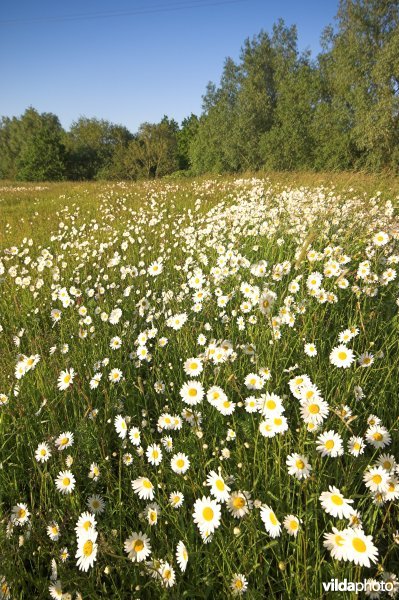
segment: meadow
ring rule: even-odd
[[[399,447],[398,443],[399,297],[399,181],[388,176],[277,174],[172,179],[138,183],[0,183],[0,598],[111,599],[287,599],[356,598],[355,592],[329,593],[322,586],[334,579],[368,583],[362,597],[395,597],[399,590]]]

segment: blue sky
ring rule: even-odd
[[[42,112],[54,112],[66,128],[81,115],[102,118],[125,125],[134,132],[142,121],[157,122],[165,114],[179,121],[192,112],[199,114],[201,110],[201,97],[208,81],[219,81],[225,57],[237,58],[243,41],[262,30],[270,31],[273,23],[281,16],[288,24],[297,24],[300,49],[309,48],[314,55],[320,50],[319,41],[321,30],[332,21],[337,9],[337,0],[240,0],[126,0],[94,0],[61,2],[45,0],[36,2],[15,0],[2,0],[0,12],[0,115],[20,115],[30,104]],[[120,14],[111,17],[111,12]]]

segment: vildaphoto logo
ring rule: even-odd
[[[364,580],[361,582],[356,582],[350,581],[345,578],[344,580],[332,579],[328,582],[322,582],[323,590],[326,592],[340,592],[345,591],[358,593],[363,591],[384,592],[393,592],[393,583],[389,581]]]

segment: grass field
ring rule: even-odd
[[[366,597],[394,597],[399,589],[398,533],[399,463],[398,429],[399,311],[398,269],[399,257],[398,180],[385,176],[277,173],[267,176],[220,177],[137,183],[0,184],[0,341],[0,598],[222,599],[242,595],[251,599],[287,599],[356,598],[356,593],[324,591],[323,581],[369,582]],[[385,592],[373,592],[376,582],[386,585]]]

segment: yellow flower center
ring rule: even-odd
[[[181,458],[176,461],[177,468],[178,467],[180,470],[184,465],[184,460]]]
[[[325,448],[328,450],[330,450],[334,448],[334,444],[335,445],[333,440],[327,440],[325,443]]]
[[[225,490],[225,486],[224,482],[220,479],[217,479],[215,483],[216,488],[220,491],[224,491]]]
[[[145,487],[147,489],[152,489],[152,487],[153,487],[151,483],[148,479],[144,479],[142,482],[143,487]]]
[[[305,465],[303,460],[299,459],[298,459],[295,464],[297,469],[301,469],[300,470],[304,469]]]
[[[272,512],[270,512],[270,514],[269,518],[273,526],[277,525],[278,522],[276,517],[274,513]]]
[[[341,536],[340,535],[336,535],[334,539],[335,539],[335,543],[339,546],[343,546],[345,539]]]
[[[374,436],[372,436],[375,441],[382,441],[383,439],[383,435],[381,433],[377,432],[372,435]]]
[[[365,553],[367,549],[367,547],[364,541],[361,539],[357,537],[356,537],[352,539],[352,545],[355,550],[360,553]]]
[[[188,393],[189,396],[191,397],[195,397],[197,394],[197,390],[194,388],[190,388],[189,392]]]
[[[66,487],[70,485],[70,478],[66,477],[64,477],[62,481],[63,485]]]
[[[339,506],[343,505],[343,501],[342,497],[336,494],[334,494],[331,496],[331,500],[335,505]]]
[[[212,521],[212,520],[214,516],[214,512],[212,508],[210,507],[205,507],[202,514],[204,519],[207,521]]]
[[[372,481],[376,484],[378,485],[381,484],[382,480],[382,476],[378,474],[376,474],[372,477]]]
[[[142,540],[139,539],[134,542],[133,549],[136,553],[140,552],[144,548],[144,544]]]
[[[233,506],[235,509],[239,509],[243,508],[245,504],[245,500],[244,498],[239,496],[240,497],[235,497],[232,502]]]
[[[342,361],[346,360],[347,356],[347,353],[344,351],[340,351],[338,354],[338,358]]]
[[[276,407],[276,402],[273,400],[268,400],[266,403],[266,405],[267,409],[272,410],[274,410]]]
[[[320,411],[320,407],[316,404],[311,404],[308,409],[311,414],[318,414]]]

